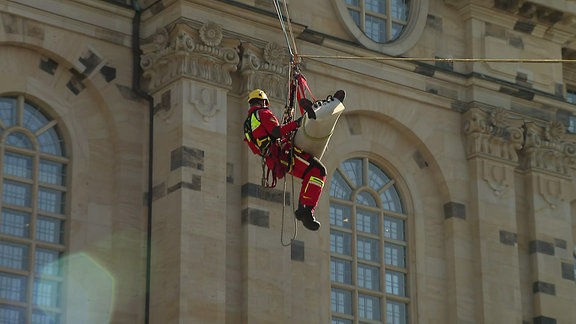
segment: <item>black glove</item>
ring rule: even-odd
[[[316,115],[314,110],[312,101],[306,98],[302,98],[299,103],[301,107],[305,110],[307,114],[309,119],[316,119]]]

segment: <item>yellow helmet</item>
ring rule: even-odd
[[[248,99],[248,103],[254,99],[261,99],[265,100],[267,106],[269,103],[268,98],[266,94],[263,90],[259,89],[255,89],[249,93]]]

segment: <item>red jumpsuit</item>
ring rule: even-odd
[[[251,106],[248,112],[248,117],[253,120],[251,128],[253,137],[256,141],[270,139],[271,141],[268,147],[259,147],[246,138],[245,139],[254,153],[264,156],[266,164],[270,170],[273,170],[274,174],[277,178],[282,178],[287,173],[302,179],[302,185],[299,197],[299,204],[313,208],[316,207],[322,191],[326,177],[326,171],[325,167],[319,159],[309,154],[294,146],[293,155],[292,160],[290,157],[290,149],[292,145],[286,136],[299,127],[299,121],[293,121],[281,126],[276,117],[267,107],[257,106]],[[280,138],[280,144],[275,140]],[[256,117],[257,122],[252,118]],[[266,152],[261,152],[263,148]]]

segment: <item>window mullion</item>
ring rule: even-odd
[[[386,40],[384,41],[388,42],[391,41],[392,37],[392,16],[393,18],[392,11],[392,1],[386,1],[386,6],[387,18],[385,22],[386,26]]]
[[[354,204],[351,211],[351,216],[350,223],[352,235],[351,243],[352,245],[352,265],[351,269],[352,273],[352,283],[353,287],[352,298],[352,311],[355,321],[359,318],[358,313],[358,269],[357,240],[356,217],[356,205]]]
[[[34,133],[35,136],[39,136],[40,135],[49,129],[57,125],[57,121],[56,120],[52,120],[45,125],[39,129]]]
[[[366,14],[365,5],[365,1],[363,0],[361,0],[359,4],[360,4],[360,28],[364,33],[366,30],[366,20],[365,18]]]
[[[18,96],[17,100],[16,119],[16,125],[19,126],[23,127],[23,115],[25,103],[24,98],[23,96]]]
[[[36,245],[36,233],[38,214],[38,187],[39,161],[40,159],[37,150],[33,157],[32,178],[33,182],[31,202],[31,223],[30,234],[32,249],[29,260],[30,264],[30,271],[29,282],[30,280],[28,295],[29,293],[28,312],[29,319],[31,322],[34,306],[34,296],[35,290],[34,286],[37,280],[36,271],[36,262],[35,257]]]
[[[33,266],[34,268],[32,254],[33,256],[35,249],[34,242],[32,239],[30,242],[30,247],[28,252],[29,254],[28,266],[29,266],[27,279],[26,304],[26,315],[27,323],[32,323],[33,294],[34,285]]]

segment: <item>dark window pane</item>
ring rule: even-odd
[[[403,241],[405,237],[404,228],[404,221],[400,219],[392,217],[384,217],[384,236],[387,238]]]
[[[331,258],[330,264],[331,274],[331,281],[335,282],[347,284],[352,284],[352,278],[351,261],[341,259],[337,258]]]
[[[38,217],[36,228],[36,238],[37,240],[56,244],[60,244],[61,242],[62,221],[60,220],[48,217]]]
[[[335,172],[330,182],[330,196],[341,199],[350,200],[352,189],[347,183],[339,172]]]
[[[18,206],[31,207],[31,185],[13,181],[5,180],[3,186],[3,193],[2,200],[3,198],[3,203]]]
[[[409,5],[410,1],[408,0],[390,0],[392,1],[391,6],[392,4],[392,16],[393,18],[405,21],[409,20],[408,19],[409,9]]]
[[[349,159],[341,164],[341,168],[349,179],[351,180],[353,186],[359,186],[363,184],[363,176],[362,159]]]
[[[38,274],[56,276],[60,274],[60,265],[59,261],[60,253],[57,251],[39,248],[37,248],[35,252],[35,269]]]
[[[0,305],[0,323],[13,324],[25,324],[26,322],[25,313],[25,309],[19,307],[1,304]]]
[[[372,320],[376,320],[376,321],[380,320],[380,298],[372,296],[365,295],[359,294],[358,297],[358,312],[360,317],[365,319]]]
[[[7,128],[15,125],[16,121],[16,110],[17,100],[14,98],[0,98],[0,119],[5,127]]]
[[[351,291],[333,288],[331,292],[331,310],[334,312],[352,315],[352,295]]]
[[[350,228],[351,226],[350,217],[351,219],[351,209],[349,206],[345,206],[340,204],[336,204],[332,203],[334,204],[330,204],[330,224],[333,225],[346,228]]]
[[[332,230],[330,236],[330,247],[332,253],[336,253],[344,255],[351,255],[352,244],[351,246],[352,237],[351,234],[343,232]]]
[[[356,197],[356,203],[367,206],[375,207],[377,206],[375,198],[369,192],[363,191],[362,190]]]
[[[365,10],[368,11],[381,14],[386,14],[386,9],[385,0],[365,0]]]
[[[382,200],[383,208],[386,210],[402,213],[403,210],[400,198],[396,189],[394,185],[382,193],[380,195],[380,199]]]
[[[363,264],[359,264],[357,268],[357,282],[359,287],[372,290],[379,291],[380,289],[380,271],[378,267]]]
[[[40,160],[39,171],[39,181],[43,183],[51,184],[56,185],[64,185],[65,177],[65,168],[64,164],[45,160]]]
[[[6,140],[6,144],[17,147],[29,149],[33,149],[33,145],[31,141],[27,136],[27,135],[20,132],[14,132],[10,134],[9,134]]]
[[[26,103],[24,108],[23,121],[23,126],[29,130],[34,133],[45,125],[49,122],[45,115],[37,109],[29,104]]]
[[[41,211],[60,214],[63,213],[64,199],[64,194],[62,191],[46,188],[41,187],[38,191],[38,209]]]
[[[52,128],[51,128],[39,135],[37,138],[40,144],[40,150],[41,152],[58,156],[63,156],[63,151],[61,141],[59,136],[57,132]]]
[[[366,233],[375,234],[375,235],[379,234],[380,225],[379,220],[380,218],[379,213],[368,211],[358,208],[356,218],[356,230]]]
[[[4,165],[3,170],[6,175],[8,175],[25,178],[32,179],[32,157],[19,154],[15,153],[6,153],[4,156]]]
[[[4,241],[0,241],[0,266],[19,270],[28,270],[28,246],[23,244],[8,242]]]
[[[0,299],[11,300],[9,301],[26,302],[27,277],[19,275],[0,272]]]
[[[406,256],[405,247],[396,244],[390,243],[385,243],[384,247],[385,251],[384,255],[385,257],[385,264],[388,265],[397,267],[402,268],[406,268]]]
[[[386,185],[390,180],[388,176],[377,166],[372,163],[369,164],[368,177],[368,184],[373,190],[378,191]]]
[[[27,213],[9,209],[4,208],[2,211],[0,229],[0,233],[18,237],[29,237],[30,219],[30,215]]]
[[[373,40],[377,42],[382,42],[380,43],[386,42],[386,23],[384,19],[368,15],[366,15],[365,30],[366,35],[370,37]]]
[[[386,324],[407,324],[407,315],[406,308],[407,310],[407,305],[403,303],[392,301],[387,301],[386,304]]]

